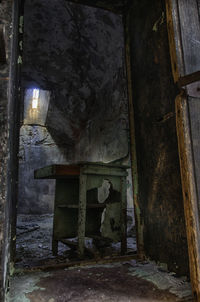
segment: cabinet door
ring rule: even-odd
[[[180,89],[180,93],[176,99],[176,110],[177,132],[179,147],[179,153],[184,203],[184,207],[186,222],[188,244],[188,248],[190,264],[190,272],[193,291],[196,301],[200,301],[200,210],[200,121],[200,30],[200,0],[166,0],[169,41],[172,67],[174,79]]]

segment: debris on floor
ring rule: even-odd
[[[10,291],[7,298],[7,302],[68,302],[102,302],[162,302],[166,301],[171,302],[193,301],[191,294],[190,284],[184,278],[177,278],[172,274],[162,271],[159,267],[152,263],[145,262],[140,263],[133,260],[122,263],[115,263],[104,265],[93,265],[89,266],[64,269],[51,272],[45,272],[24,273],[13,276],[10,281]]]
[[[161,302],[165,301],[172,302],[188,302],[193,301],[191,287],[186,277],[177,278],[175,274],[171,273],[151,262],[141,262],[134,260],[126,261],[121,263],[99,264],[95,264],[84,266],[72,267],[70,260],[74,261],[75,253],[74,244],[76,245],[77,238],[71,239],[73,243],[71,248],[60,242],[58,254],[56,257],[52,255],[51,244],[53,219],[53,215],[18,215],[17,232],[17,241],[15,273],[10,280],[10,290],[7,296],[7,302],[82,302],[99,302],[103,301],[108,302]],[[108,255],[117,255],[120,250],[120,243],[111,242],[103,237],[101,241],[94,238],[86,238],[86,248],[98,251],[105,260]],[[136,237],[132,228],[128,233],[132,235],[126,239],[128,248],[127,255],[136,253]],[[44,272],[38,271],[34,271],[34,267],[45,265],[55,265],[54,270]],[[58,268],[56,265],[69,262],[69,268]]]
[[[129,266],[129,271],[132,276],[136,276],[144,279],[144,280],[152,282],[155,286],[162,290],[167,290],[171,293],[174,294],[180,298],[185,298],[187,302],[188,297],[191,297],[191,286],[189,282],[187,282],[187,277],[185,276],[177,278],[175,273],[171,272],[169,272],[161,267],[157,266],[154,262],[148,262],[138,263],[136,264],[134,260],[128,262],[128,266],[131,262],[135,263],[133,265]]]
[[[44,265],[51,265],[68,261],[77,260],[76,248],[71,248],[59,241],[58,256],[53,256],[51,247],[53,223],[53,215],[48,214],[46,215],[24,215],[18,215],[17,226],[16,256],[15,268],[29,268]],[[86,253],[87,257],[91,258],[91,254],[97,258],[112,256],[114,257],[120,254],[120,243],[111,242],[103,238],[99,241],[91,238],[86,238],[85,244],[88,251],[93,251],[93,253]],[[127,255],[136,253],[136,239],[133,228],[132,226],[128,225],[128,235],[132,237],[127,237]],[[70,240],[75,244],[77,241],[77,237]]]

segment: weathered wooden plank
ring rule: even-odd
[[[189,114],[190,118],[191,132],[191,138],[193,151],[194,161],[195,177],[197,185],[198,199],[198,203],[200,206],[200,199],[199,201],[200,193],[200,183],[200,117],[200,98],[198,99],[190,97],[188,97]]]
[[[129,166],[125,165],[118,165],[107,163],[109,164],[103,163],[81,162],[80,163],[74,164],[62,165],[56,164],[48,166],[35,170],[34,174],[34,178],[38,179],[51,178],[58,178],[62,177],[64,178],[70,176],[79,176],[80,174],[80,168],[83,167],[84,169],[82,172],[86,174],[111,175],[121,176],[128,175],[126,171],[126,169],[130,168]]]
[[[50,165],[52,166],[48,166],[35,170],[34,174],[34,178],[37,179],[55,178],[60,177],[75,176],[79,176],[80,172],[80,168],[79,165]]]
[[[90,265],[101,264],[111,263],[118,262],[122,262],[131,260],[136,259],[140,259],[137,254],[133,255],[129,255],[112,257],[113,256],[106,258],[100,258],[89,260],[70,261],[62,263],[54,264],[50,264],[28,268],[24,268],[23,271],[24,273],[35,272],[39,271],[37,272],[45,271],[62,269],[66,268],[77,267],[77,266],[81,267]]]
[[[188,258],[183,205],[179,164],[176,129],[174,115],[174,102],[177,92],[172,75],[169,52],[169,42],[167,34],[167,27],[165,15],[165,8],[162,1],[154,0],[144,0],[146,1],[135,0],[132,8],[130,12],[130,22],[129,24],[132,76],[135,128],[135,135],[137,151],[138,179],[139,186],[137,202],[139,203],[141,237],[144,236],[144,247],[145,255],[150,258],[163,263],[167,263],[169,269],[175,271],[180,274],[188,274],[188,269],[187,262]]]
[[[166,0],[166,11],[167,23],[168,35],[170,51],[171,63],[174,82],[176,82],[178,81],[180,76],[179,71],[179,66],[182,64],[178,64],[178,60],[177,51],[179,49],[181,49],[179,42],[179,40],[175,38],[175,32],[177,33],[178,29],[178,24],[176,16],[177,16],[176,11],[177,13],[176,1],[170,0]],[[174,26],[176,26],[175,28],[174,30]],[[176,33],[176,35],[177,37],[178,35]],[[174,11],[174,16],[173,14]]]
[[[181,77],[179,77],[178,81],[178,85],[180,88],[190,84],[197,81],[200,81],[200,71],[196,71],[198,72],[195,72],[191,74]]]
[[[80,173],[80,167],[77,165],[67,165],[69,166],[61,165],[56,165],[55,168],[55,174],[59,176],[63,176],[67,175],[72,176],[78,176]]]
[[[182,184],[184,203],[184,208],[186,221],[188,246],[190,269],[190,273],[194,295],[198,302],[200,300],[200,265],[199,267],[200,259],[200,233],[198,204],[197,191],[195,179],[195,175],[193,157],[191,145],[192,145],[191,139],[188,106],[188,101],[186,97],[180,94],[176,99],[176,110],[177,120],[176,118],[178,140],[179,152],[180,163]]]

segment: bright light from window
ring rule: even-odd
[[[32,104],[32,109],[37,109],[38,105],[39,93],[39,89],[33,89],[33,93]]]

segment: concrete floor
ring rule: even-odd
[[[171,302],[192,301],[190,284],[183,278],[177,278],[171,274],[164,271],[153,263],[139,263],[133,260],[127,262],[105,265],[98,265],[74,268],[62,269],[50,272],[31,272],[13,276],[10,281],[10,291],[6,302],[84,302],[99,302],[103,301],[108,302],[156,302],[169,301]]]
[[[15,266],[18,268],[29,268],[37,266],[46,265],[52,265],[57,264],[68,261],[74,261],[78,258],[75,252],[68,247],[60,242],[59,243],[59,249],[58,256],[53,256],[52,251],[51,245],[52,235],[53,219],[53,215],[18,215],[17,224],[16,258]],[[111,245],[101,249],[99,251],[95,249],[90,238],[86,239],[86,246],[95,252],[95,258],[102,258],[110,256],[116,256],[120,254],[120,243],[112,243]],[[136,237],[133,230],[132,224],[130,224],[128,230],[129,237],[127,239],[127,254],[133,254],[137,251],[136,242]]]
[[[134,260],[118,263],[114,263],[101,265],[99,264],[87,266],[62,268],[56,270],[44,272],[34,272],[33,267],[38,266],[55,267],[64,263],[68,263],[73,260],[74,255],[70,251],[65,245],[60,244],[58,257],[53,257],[51,249],[52,225],[52,215],[19,215],[17,227],[17,262],[15,266],[15,273],[10,280],[10,289],[7,296],[7,302],[93,302],[154,302],[171,301],[169,302],[193,301],[192,297],[190,284],[185,277],[179,278],[153,263],[147,262],[137,262]],[[134,253],[136,250],[136,240],[133,232],[128,245],[128,252]],[[109,255],[120,252],[120,243],[109,247]],[[108,260],[106,254],[102,258]],[[28,270],[25,273],[24,269]]]

